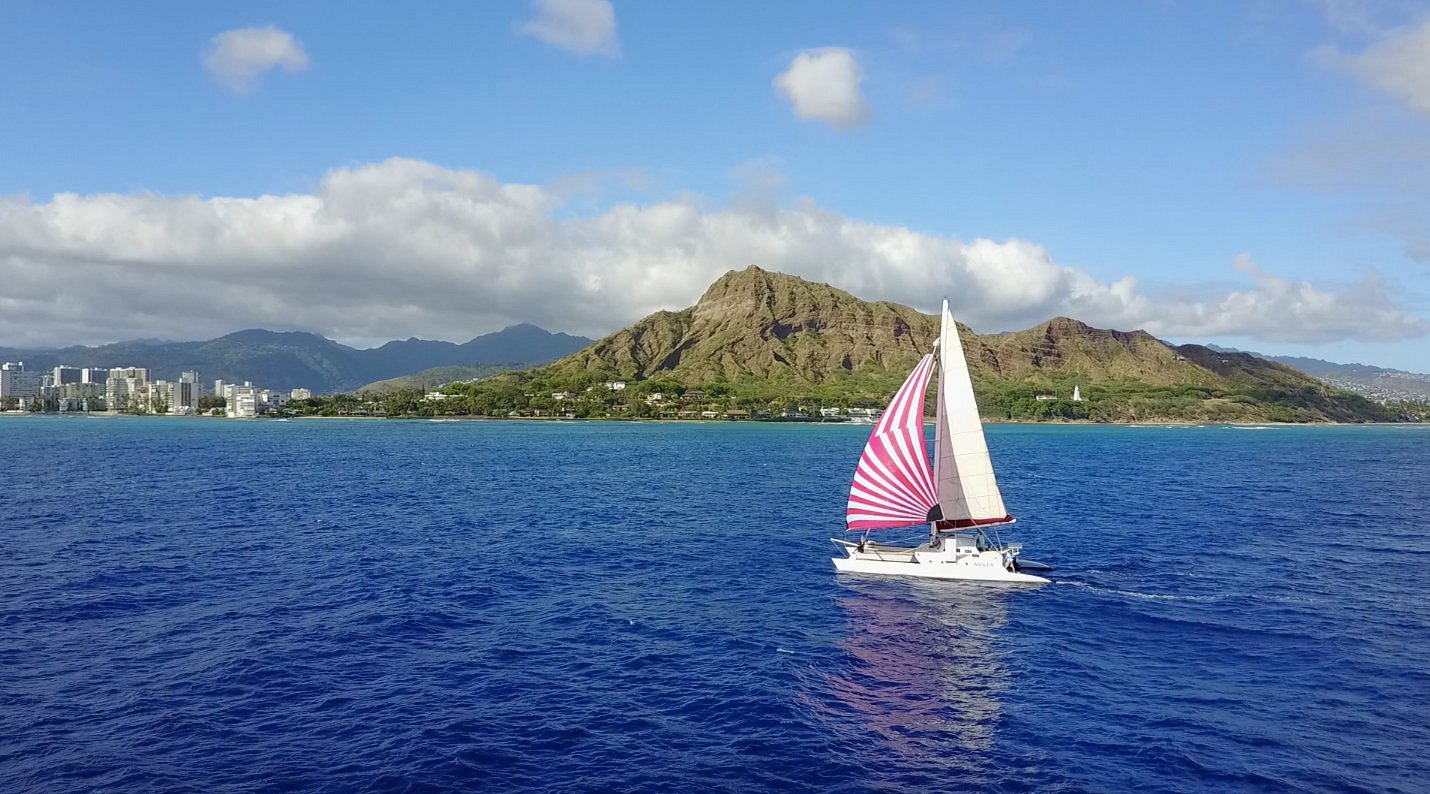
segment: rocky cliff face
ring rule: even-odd
[[[1057,317],[1036,327],[1018,332],[974,337],[965,341],[965,347],[979,350],[981,370],[974,373],[993,379],[1020,379],[1041,373],[1076,373],[1094,381],[1132,379],[1152,385],[1190,384],[1208,385],[1216,379],[1206,370],[1189,361],[1169,346],[1144,331],[1126,332],[1093,328],[1079,321],[1064,317]]]
[[[624,377],[647,378],[661,373],[691,383],[777,377],[816,382],[837,374],[858,371],[905,371],[930,348],[937,329],[936,319],[895,303],[863,301],[832,287],[753,267],[729,272],[711,285],[695,306],[681,312],[660,312],[558,363],[557,367],[612,371]]]
[[[663,375],[691,384],[768,377],[816,383],[847,373],[905,373],[922,355],[930,351],[938,330],[938,318],[894,303],[864,301],[834,287],[752,267],[727,273],[709,287],[696,305],[681,312],[659,312],[555,365],[560,368],[610,372],[620,377],[640,379]],[[981,336],[960,325],[965,350],[974,379],[1020,379],[1046,372],[1077,373],[1094,380],[1129,378],[1152,384],[1211,383],[1216,377],[1144,331],[1124,332],[1092,328],[1076,320],[1060,316],[1029,330]]]

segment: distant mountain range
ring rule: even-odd
[[[711,285],[695,305],[679,312],[659,312],[529,376],[554,383],[582,377],[664,381],[692,387],[714,384],[753,384],[746,393],[833,394],[887,398],[920,356],[930,351],[938,329],[937,318],[894,303],[864,301],[830,286],[752,267],[728,273]],[[1119,421],[1187,420],[1196,421],[1351,421],[1389,418],[1381,407],[1361,397],[1328,386],[1294,368],[1245,353],[1218,351],[1202,345],[1171,346],[1143,331],[1124,332],[1094,328],[1071,318],[1059,317],[1023,331],[980,336],[960,325],[965,351],[985,415],[1024,418],[1049,414]],[[1089,398],[1077,406],[1056,405],[1067,401],[1075,385]]]
[[[206,341],[183,342],[136,340],[95,347],[78,346],[55,349],[30,349],[0,348],[0,361],[23,361],[27,369],[47,370],[59,365],[82,367],[148,367],[154,379],[176,379],[182,370],[196,370],[207,385],[217,378],[232,382],[248,380],[261,387],[278,389],[307,388],[317,393],[352,391],[368,383],[439,367],[468,366],[489,370],[535,366],[577,351],[590,343],[588,338],[546,331],[530,324],[519,324],[462,343],[413,339],[389,342],[374,349],[355,349],[312,333],[244,330]]]
[[[570,390],[577,384],[622,378],[654,387],[732,385],[735,395],[885,401],[919,357],[930,350],[937,331],[937,319],[896,303],[864,301],[831,286],[752,267],[727,273],[711,285],[696,304],[684,310],[658,312],[597,342],[521,324],[462,343],[408,339],[369,349],[355,349],[311,333],[246,330],[203,342],[136,340],[101,346],[35,350],[0,348],[0,361],[24,361],[28,369],[45,370],[61,364],[80,367],[147,366],[153,378],[175,379],[182,370],[197,369],[204,382],[249,380],[268,389],[308,388],[317,393],[425,388],[511,370],[530,370],[493,378],[493,388],[517,388],[512,394]],[[1145,332],[1099,329],[1059,316],[1025,331],[981,335],[961,326],[966,355],[984,413],[991,418],[1085,418],[1118,421],[1188,420],[1193,421],[1355,421],[1393,418],[1384,408],[1348,390],[1380,399],[1430,398],[1430,376],[1361,365],[1342,365],[1312,359],[1264,356],[1210,345],[1169,345]],[[1068,400],[1077,385],[1086,399],[1075,405]]]
[[[1313,358],[1289,356],[1275,356],[1208,345],[1211,349],[1228,352],[1246,352],[1261,358],[1290,366],[1332,385],[1378,400],[1430,400],[1430,375],[1361,364],[1341,364]]]

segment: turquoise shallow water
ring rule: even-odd
[[[1186,428],[991,426],[988,438],[1026,555],[1058,565],[1052,585],[1029,589],[838,576],[831,567],[847,483],[868,427],[818,426],[352,421],[268,421],[0,418],[0,445],[8,457],[0,498],[0,791],[135,791],[752,790],[1423,791],[1430,776],[1430,572],[1426,427]]]

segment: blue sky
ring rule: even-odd
[[[588,336],[610,332],[655,309],[688,306],[719,273],[753,263],[929,310],[942,294],[977,331],[1011,330],[1063,313],[1103,327],[1145,327],[1164,338],[1430,371],[1430,5],[1368,2],[1126,3],[687,3],[551,0],[538,3],[319,3],[189,4],[7,3],[0,42],[0,345],[92,343],[131,337],[200,338],[251,326],[313,330],[358,345],[411,336],[462,340],[519,320]]]

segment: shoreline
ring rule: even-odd
[[[267,423],[292,420],[299,421],[422,421],[442,423],[469,422],[545,422],[697,424],[739,425],[750,424],[796,426],[829,426],[874,427],[873,423],[747,419],[689,418],[684,419],[603,417],[582,418],[562,417],[421,416],[417,415],[390,416],[339,416],[245,417],[241,420]],[[1095,422],[1084,420],[1017,420],[984,418],[984,425],[1070,426],[1147,428],[1198,427],[1333,427],[1375,426],[1398,427],[1430,426],[1430,422],[1302,422],[1250,421],[1240,422],[1149,419],[1132,422]],[[25,411],[0,411],[0,418],[37,417],[120,418],[163,420],[205,420],[216,421],[238,419],[224,416],[92,412],[36,413]]]

